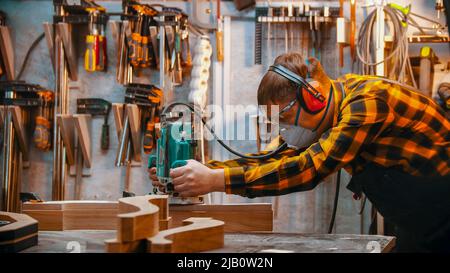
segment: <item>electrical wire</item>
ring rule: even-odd
[[[370,13],[361,25],[356,46],[356,52],[358,57],[360,73],[367,75],[375,75],[375,69],[377,65],[385,63],[387,72],[385,77],[404,83],[411,82],[414,87],[417,87],[414,77],[408,51],[407,27],[402,24],[409,21],[409,15],[405,15],[400,11],[389,6],[385,6],[383,9],[387,19],[392,23],[393,33],[392,49],[388,55],[382,60],[376,62],[376,54],[372,51],[374,51],[373,41],[374,37],[373,33],[376,26],[376,18],[377,11],[375,10]]]
[[[25,69],[27,63],[31,54],[31,53],[45,36],[44,32],[43,34],[42,32],[33,42],[28,50],[26,54],[20,70],[16,79],[19,81]]]
[[[203,124],[213,136],[218,143],[228,151],[233,154],[239,157],[247,159],[257,159],[261,160],[270,158],[283,150],[287,148],[287,142],[282,144],[274,150],[266,154],[260,155],[246,155],[236,151],[232,148],[223,142],[215,133],[214,129],[209,126],[199,112],[194,109],[194,106],[187,103],[179,102],[174,102],[165,107],[160,115],[163,115],[174,107],[177,106],[185,106],[196,115],[200,118]]]
[[[330,234],[332,233],[335,221],[335,219],[337,211],[340,188],[341,172],[341,170],[339,170],[337,175],[336,186],[334,201],[332,215],[329,225],[328,230],[328,234]]]

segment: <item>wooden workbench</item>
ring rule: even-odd
[[[225,244],[224,248],[211,251],[212,252],[252,253],[259,252],[316,252],[338,253],[347,252],[356,253],[371,252],[370,242],[380,245],[380,252],[390,252],[395,245],[395,237],[368,235],[349,235],[307,234],[277,233],[234,233],[232,234],[225,234]],[[105,247],[104,240],[116,237],[115,231],[97,231],[80,230],[76,231],[39,231],[39,244],[23,251],[28,253],[63,252],[70,252],[79,245],[80,252],[98,253],[105,252]]]

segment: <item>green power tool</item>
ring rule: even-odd
[[[192,123],[180,121],[182,117],[182,113],[171,112],[161,115],[160,132],[156,144],[157,147],[156,154],[149,157],[148,168],[156,167],[156,173],[159,180],[165,187],[164,193],[173,194],[174,192],[173,184],[169,175],[170,169],[179,167],[187,164],[186,160],[194,158],[194,150],[196,143],[193,137],[193,132]],[[155,189],[155,193],[157,193],[157,189]]]

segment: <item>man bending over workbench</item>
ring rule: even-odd
[[[288,53],[278,57],[263,78],[258,88],[258,103],[270,109],[272,105],[279,105],[278,117],[281,125],[287,128],[281,136],[291,146],[308,148],[302,150],[289,148],[266,160],[243,159],[221,162],[212,160],[205,165],[190,159],[187,165],[173,169],[170,173],[176,192],[182,197],[197,196],[216,191],[250,197],[282,195],[293,192],[311,190],[328,176],[343,168],[353,175],[347,188],[360,197],[363,192],[387,221],[395,226],[398,251],[450,251],[450,122],[446,119],[443,111],[430,99],[405,86],[375,76],[346,75],[338,80],[330,80],[318,60],[311,58],[305,60],[299,53]],[[154,186],[160,186],[153,167],[149,172]]]

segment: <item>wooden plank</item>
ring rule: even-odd
[[[129,119],[131,138],[133,150],[133,156],[135,161],[141,162],[141,142],[140,121],[140,115],[138,106],[134,104],[126,104],[126,109]]]
[[[0,127],[3,127],[4,125],[4,121],[3,123],[4,119],[4,106],[0,106]]]
[[[169,209],[173,222],[173,226],[177,226],[181,225],[183,220],[192,217],[209,217],[226,222],[225,223],[225,232],[229,233],[236,232],[265,231],[273,231],[273,212],[271,204],[266,204],[256,203],[254,204],[226,204],[214,205],[202,204],[181,206],[175,205],[171,205]]]
[[[120,143],[120,137],[122,133],[123,127],[123,109],[124,104],[120,103],[112,103],[112,111],[115,123],[115,125],[117,136]]]
[[[19,106],[9,106],[9,111],[11,114],[13,122],[13,125],[17,136],[20,149],[21,150],[24,161],[29,161],[29,151],[27,143],[27,134],[25,129],[23,125],[22,115],[21,110]]]
[[[63,211],[61,210],[24,210],[21,212],[35,219],[39,222],[39,230],[42,231],[63,231],[64,229],[63,218]]]
[[[92,164],[92,156],[90,134],[88,125],[89,121],[90,123],[91,115],[87,114],[74,114],[73,117],[74,123],[76,130],[78,138],[78,141],[81,147],[81,150],[83,155],[84,163],[87,168],[91,168]]]
[[[77,51],[75,47],[74,42],[72,38],[72,33],[71,28],[74,27],[67,23],[59,22],[61,23],[56,24],[56,33],[61,39],[63,43],[65,53],[65,57],[68,64],[70,80],[74,81],[78,81],[78,64]]]
[[[158,234],[147,240],[147,251],[153,253],[190,253],[216,249],[222,248],[224,245],[224,222],[212,219],[213,218],[190,218],[183,221],[183,226],[159,232]]]
[[[102,230],[114,230],[117,226],[117,221],[118,203],[113,201],[89,201],[84,200],[80,201],[53,201],[38,203],[27,202],[23,204],[22,209],[23,213],[30,215],[39,221],[39,230],[79,230],[83,229]]]
[[[38,222],[34,219],[27,215],[23,214],[3,212],[0,212],[0,220],[5,221],[9,221],[10,223],[6,225],[0,227],[0,253],[7,252],[17,252],[32,246],[37,245],[38,227]]]
[[[55,67],[54,49],[53,28],[53,24],[48,22],[44,22],[43,25],[45,35],[46,43],[47,41],[47,46],[49,53],[50,58],[52,63],[53,71]]]
[[[5,67],[6,72],[6,76],[8,80],[14,80],[15,78],[14,57],[14,49],[12,44],[11,33],[10,28],[7,26],[0,26],[0,47],[1,55],[3,58],[3,63]]]
[[[74,129],[75,131],[73,120],[71,115],[63,114],[58,114],[56,117],[57,122],[65,148],[66,152],[67,161],[69,165],[74,165],[75,163],[74,148]]]

